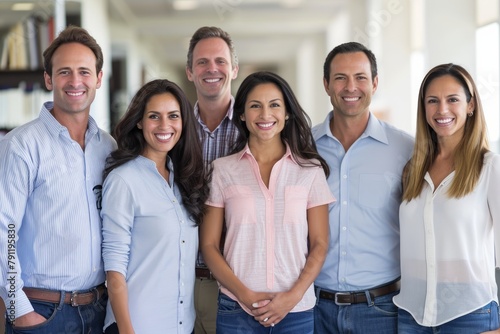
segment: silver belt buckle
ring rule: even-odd
[[[352,304],[350,303],[343,303],[338,301],[338,296],[347,296],[352,294],[348,292],[336,292],[335,295],[335,304],[339,306],[347,306]]]
[[[71,300],[71,305],[72,307],[76,307],[79,306],[79,305],[76,300],[76,298],[78,294],[75,290],[74,292],[71,293],[71,297],[70,302]]]

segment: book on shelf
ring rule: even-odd
[[[8,31],[4,32],[3,31],[1,35],[0,36],[0,45],[2,52],[1,50],[0,57],[0,70],[6,70],[8,65],[8,41],[7,34],[8,36]]]
[[[2,50],[0,57],[0,69],[5,70],[33,70],[43,68],[42,55],[43,51],[47,48],[54,37],[54,21],[53,16],[47,19],[31,16],[25,19],[21,22],[16,23],[6,34],[0,35]]]
[[[52,100],[52,93],[39,88],[37,88],[30,90],[26,90],[26,85],[22,83],[19,87],[0,90],[0,128],[7,129],[11,129],[26,123],[38,117],[39,113],[44,102]]]
[[[35,70],[40,68],[40,60],[38,43],[39,37],[38,39],[38,34],[37,27],[35,23],[35,17],[31,16],[24,21],[26,46],[27,46],[28,59],[29,69]]]

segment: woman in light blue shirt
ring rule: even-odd
[[[109,295],[109,300],[105,325],[106,333],[182,333],[192,333],[195,316],[193,297],[196,258],[198,247],[198,223],[202,220],[204,203],[208,195],[208,189],[200,145],[196,130],[193,110],[185,95],[177,85],[167,80],[155,80],[144,85],[134,97],[126,113],[117,126],[114,133],[119,148],[108,157],[103,188],[102,214],[103,224],[103,257]]]

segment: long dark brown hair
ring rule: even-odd
[[[288,144],[292,155],[300,166],[321,166],[328,178],[329,172],[329,168],[326,162],[318,153],[311,132],[311,123],[310,119],[300,105],[292,90],[286,81],[281,77],[274,73],[266,71],[259,71],[251,74],[244,79],[239,88],[235,97],[233,121],[239,130],[239,135],[236,141],[233,153],[241,151],[245,146],[249,137],[249,131],[244,121],[242,121],[240,116],[244,114],[246,101],[249,93],[257,86],[261,84],[271,83],[276,85],[283,95],[287,114],[289,118],[280,134],[282,141]]]
[[[158,79],[145,84],[134,96],[125,114],[114,129],[113,136],[117,140],[118,149],[112,152],[108,158],[104,174],[104,179],[114,169],[135,158],[143,152],[147,144],[142,132],[136,125],[142,120],[148,100],[153,96],[165,93],[171,93],[176,99],[180,106],[182,122],[182,133],[177,143],[168,153],[174,167],[174,181],[181,192],[183,204],[193,220],[197,224],[202,222],[204,211],[204,204],[209,194],[208,181],[209,177],[203,162],[201,145],[197,134],[193,109],[185,94],[177,84],[165,79]]]

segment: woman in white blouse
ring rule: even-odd
[[[401,291],[393,300],[400,309],[398,317],[398,333],[408,334],[415,333],[480,333],[500,332],[497,290],[495,279],[495,257],[500,260],[500,156],[489,151],[483,111],[475,83],[469,73],[463,67],[453,64],[442,64],[431,69],[421,84],[418,101],[417,129],[413,157],[406,166],[403,179],[403,202],[400,209],[401,257]]]

